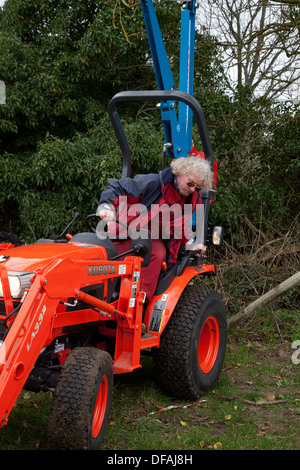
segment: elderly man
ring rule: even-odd
[[[205,160],[196,157],[174,159],[170,167],[163,170],[158,174],[137,175],[133,178],[123,178],[113,182],[102,192],[97,211],[99,217],[109,223],[115,216],[131,227],[138,223],[140,227],[144,227],[151,223],[151,234],[154,230],[156,235],[152,237],[152,253],[150,262],[147,267],[142,268],[141,287],[146,294],[146,301],[149,302],[154,294],[163,261],[176,262],[178,251],[182,245],[186,245],[190,238],[187,227],[187,219],[190,219],[192,212],[200,202],[200,190],[203,189],[207,191],[211,188],[213,176],[209,163]],[[119,254],[128,250],[130,246],[130,240],[116,240],[114,242]],[[207,248],[202,244],[197,243],[189,247],[189,249],[198,250],[201,255]],[[168,214],[168,218],[164,217],[167,207],[172,211],[173,217]],[[184,210],[188,207],[189,211]]]

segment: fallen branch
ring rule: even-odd
[[[148,413],[148,415],[143,417],[135,418],[128,420],[126,420],[126,422],[137,421],[148,418],[149,417],[153,415],[174,409],[179,409],[177,408],[183,409],[207,402],[207,400],[203,399],[189,404],[184,404],[171,405],[165,408],[161,409]]]
[[[300,282],[300,272],[298,272],[274,288],[247,306],[246,308],[229,318],[228,323],[228,329],[232,328],[236,324],[249,318],[255,311],[285,292],[297,286]]]
[[[169,407],[165,408],[151,412],[148,415],[148,416],[152,415],[166,411],[177,408],[185,409],[189,407],[194,406],[201,403],[206,403],[207,400],[198,400],[200,401],[194,402],[190,404],[180,405],[182,404],[167,406]]]
[[[258,401],[257,402],[244,399],[241,400],[244,402],[244,403],[256,406],[269,405],[273,405],[280,404],[288,402],[288,400],[286,399],[275,400],[269,401],[262,400]]]
[[[214,395],[218,398],[219,398],[227,400],[237,401],[241,401],[244,403],[255,406],[272,405],[280,404],[288,402],[288,400],[286,399],[272,400],[263,400],[253,401],[245,399],[239,397],[227,396],[216,394]]]

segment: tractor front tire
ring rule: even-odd
[[[153,349],[154,371],[158,383],[163,390],[173,396],[185,399],[197,399],[213,388],[219,379],[225,356],[227,333],[226,311],[222,300],[218,293],[206,286],[194,285],[188,285],[183,293],[165,329],[162,333],[159,348]]]
[[[79,347],[70,352],[63,367],[60,378],[54,393],[49,423],[49,445],[51,449],[60,450],[98,450],[101,443],[106,429],[112,396],[113,380],[113,364],[111,356],[105,351],[89,347]]]

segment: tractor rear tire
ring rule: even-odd
[[[206,286],[195,285],[187,286],[161,336],[159,349],[153,349],[154,371],[158,383],[163,390],[173,396],[186,399],[197,399],[214,387],[218,380],[221,372],[225,356],[227,333],[227,323],[225,306],[219,294]]]
[[[113,379],[113,364],[111,356],[105,351],[89,347],[76,348],[70,352],[65,362],[56,388],[53,397],[52,408],[49,421],[49,445],[51,449],[60,450],[97,450],[102,442],[107,424],[112,397]]]

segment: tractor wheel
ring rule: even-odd
[[[53,398],[52,408],[49,421],[49,444],[51,449],[64,450],[76,449],[81,450],[98,450],[103,438],[107,423],[112,396],[113,378],[113,368],[111,356],[105,351],[89,347],[80,347],[71,351],[67,358],[61,373]]]
[[[153,349],[154,369],[157,380],[162,389],[174,396],[186,399],[197,399],[214,387],[219,378],[223,364],[226,346],[227,326],[225,307],[218,293],[205,286],[187,286],[172,315],[161,337],[159,349]]]

